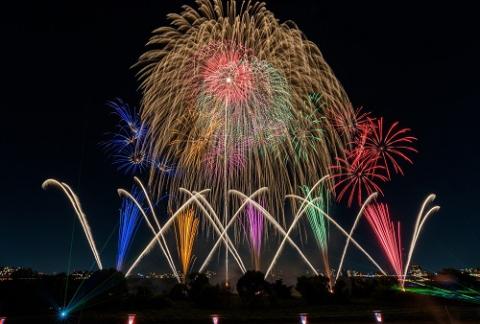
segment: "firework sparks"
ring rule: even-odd
[[[365,216],[373,231],[389,262],[395,273],[400,280],[402,276],[402,251],[400,227],[400,222],[395,223],[391,220],[388,205],[381,203],[375,203],[366,207],[365,212]]]
[[[175,227],[177,240],[177,247],[181,265],[183,271],[184,279],[186,278],[190,269],[193,256],[193,250],[198,230],[199,220],[194,214],[194,210],[190,208],[178,216]]]
[[[308,220],[318,246],[320,250],[325,273],[326,276],[329,280],[329,287],[330,291],[333,291],[333,282],[328,253],[328,224],[323,214],[318,211],[320,209],[328,213],[328,193],[325,188],[321,187],[317,190],[316,194],[312,195],[312,190],[306,186],[302,188],[308,202],[308,206],[306,210]],[[312,197],[319,197],[320,199],[313,201]]]
[[[131,108],[128,104],[119,99],[115,101],[108,101],[108,106],[112,108],[115,114],[119,119],[116,132],[112,134],[110,139],[104,143],[105,148],[113,160],[113,164],[117,166],[118,170],[129,175],[142,173],[146,170],[152,168],[157,170],[165,175],[170,175],[173,171],[173,167],[169,166],[164,159],[158,158],[153,158],[148,154],[146,136],[148,129],[147,125],[142,121],[135,108]]]
[[[383,194],[379,183],[388,181],[388,177],[382,174],[384,167],[372,162],[369,155],[365,155],[364,151],[356,155],[348,154],[348,158],[337,158],[338,165],[331,166],[332,174],[331,178],[335,180],[334,189],[337,194],[337,200],[340,201],[347,196],[348,206],[351,206],[355,198],[360,206],[366,196],[376,192]]]
[[[121,272],[123,265],[124,261],[132,242],[134,236],[139,227],[141,220],[140,211],[137,207],[134,202],[127,198],[123,198],[121,207],[120,212],[120,221],[119,232],[118,247],[116,263],[116,269]],[[141,192],[136,188],[132,193],[136,200],[142,202],[142,197]]]
[[[384,126],[384,121],[382,117],[376,120],[369,120],[368,127],[369,129],[364,146],[366,151],[370,155],[372,159],[379,163],[385,168],[388,178],[391,178],[391,168],[395,173],[403,175],[403,170],[399,162],[399,158],[411,164],[413,164],[412,160],[409,156],[410,153],[415,153],[419,152],[413,147],[413,144],[417,139],[409,134],[411,129],[407,128],[399,128],[399,123],[395,121],[387,130]]]
[[[243,223],[244,229],[247,235],[250,248],[253,266],[256,271],[260,271],[261,267],[261,254],[262,244],[264,237],[264,218],[262,214],[253,206],[249,204],[246,208],[245,219]]]
[[[238,7],[236,1],[198,0],[198,10],[185,5],[183,13],[169,15],[174,27],[158,28],[148,44],[153,48],[142,55],[137,66],[141,68],[139,75],[142,82],[143,97],[141,117],[148,126],[149,156],[163,156],[182,170],[182,174],[169,179],[155,169],[151,169],[151,184],[159,193],[166,187],[171,193],[181,187],[196,191],[212,187],[212,204],[216,210],[227,209],[231,212],[239,206],[224,206],[226,189],[234,188],[244,192],[252,192],[254,188],[269,187],[272,191],[265,203],[276,215],[283,216],[283,197],[304,182],[306,176],[319,179],[327,173],[338,152],[348,144],[349,135],[335,127],[325,116],[340,114],[347,119],[354,115],[347,95],[333,74],[316,45],[306,39],[302,32],[290,24],[281,24],[263,3],[249,3]],[[300,133],[301,127],[310,124],[310,119],[323,122],[311,125],[308,134]],[[175,210],[182,201],[171,200],[171,209]],[[312,93],[318,94],[314,101],[309,99]],[[205,165],[214,172],[205,172]]]

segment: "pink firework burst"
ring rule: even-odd
[[[337,201],[347,198],[349,208],[356,197],[359,206],[366,197],[374,192],[378,192],[383,195],[383,193],[379,184],[388,181],[388,177],[383,174],[385,168],[379,165],[363,150],[358,150],[355,155],[350,152],[346,154],[346,158],[337,158],[338,164],[330,167],[332,173],[331,177],[335,182],[333,189],[336,193]]]
[[[409,153],[418,153],[417,149],[413,147],[413,143],[418,139],[408,134],[412,131],[408,128],[400,128],[398,122],[393,123],[389,128],[385,127],[383,117],[376,120],[369,120],[369,129],[365,137],[364,147],[367,154],[371,156],[371,159],[376,161],[385,168],[388,178],[391,179],[391,167],[395,173],[404,175],[404,173],[399,161],[404,160],[413,165],[413,160],[409,157]]]
[[[201,74],[205,87],[206,93],[220,99],[223,103],[234,104],[243,102],[247,99],[254,87],[254,72],[249,62],[249,51],[241,47],[222,46],[226,48],[218,48],[206,58],[202,65]]]
[[[402,261],[402,249],[400,227],[400,222],[393,222],[390,217],[388,205],[383,203],[376,203],[374,204],[370,204],[365,210],[365,216],[376,237],[397,277],[400,279],[402,275],[403,262]]]

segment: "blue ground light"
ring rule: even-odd
[[[68,316],[68,311],[64,309],[61,309],[59,313],[60,320],[61,319],[66,319]]]

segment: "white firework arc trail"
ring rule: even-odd
[[[330,216],[317,206],[313,204],[304,198],[297,195],[287,195],[287,197],[289,197],[294,198],[306,203],[316,209],[330,222],[338,228],[340,232],[348,238],[350,238],[351,242],[367,257],[383,275],[387,275],[387,274],[383,269],[375,260],[354,238],[350,236],[348,232],[340,225]]]
[[[132,194],[127,191],[123,189],[118,189],[117,191],[120,197],[125,197],[131,200],[137,207],[147,223],[148,226],[152,232],[154,236],[160,231],[162,227],[158,224],[158,230],[155,229],[151,223],[148,217],[139,203]],[[157,241],[160,248],[165,257],[166,258],[171,270],[175,277],[178,282],[181,283],[181,280],[179,276],[173,261],[171,258],[169,251],[168,246],[163,244],[163,241],[165,241],[164,235],[162,234],[159,236],[163,239],[158,238]]]
[[[191,196],[205,215],[212,225],[214,230],[219,237],[224,237],[223,241],[227,249],[233,256],[239,267],[244,274],[246,269],[242,259],[235,247],[229,236],[227,235],[222,236],[222,231],[224,231],[223,225],[220,219],[213,209],[210,203],[202,196],[194,197],[195,192],[191,192],[183,188],[180,188],[180,191],[185,193]],[[205,208],[206,205],[209,211],[208,212]]]
[[[283,228],[269,212],[261,205],[254,201],[244,194],[236,190],[230,190],[230,192],[235,194],[239,196],[247,201],[255,207],[277,230],[280,233],[287,239],[294,249],[296,249],[301,257],[310,268],[315,275],[318,275],[318,272],[295,242],[288,236],[286,231]]]
[[[417,216],[410,246],[408,255],[403,274],[401,280],[401,287],[403,291],[404,287],[408,270],[419,236],[424,225],[427,220],[431,215],[439,210],[441,206],[435,206],[429,209],[427,213],[424,213],[425,209],[427,205],[435,200],[436,196],[435,194],[430,194],[423,203]]]
[[[346,241],[342,254],[335,279],[335,283],[337,281],[339,277],[342,270],[344,261],[350,242],[350,237],[352,237],[355,230],[360,219],[363,215],[363,213],[367,205],[374,199],[378,196],[378,192],[374,192],[365,200],[358,213],[352,226]]]
[[[200,268],[199,271],[200,273],[204,271],[206,267],[209,263],[213,255],[219,246],[221,242],[223,242],[223,238],[226,234],[228,236],[227,232],[234,223],[240,214],[240,213],[245,207],[248,203],[248,201],[245,201],[238,209],[234,215],[231,218],[224,229],[223,230],[222,235],[219,237],[203,263]],[[266,187],[264,187],[259,189],[250,195],[249,198],[253,199],[258,195],[269,189]]]
[[[157,216],[149,195],[145,187],[141,181],[138,177],[134,177],[134,180],[137,184],[142,190],[146,199],[151,212],[157,226],[157,230],[159,231],[161,230],[161,226]],[[175,263],[174,262],[164,235],[161,235],[162,242],[168,255],[168,257],[171,263],[172,263],[172,267],[174,271],[178,278],[176,279],[180,280],[178,273],[175,267]]]
[[[305,213],[307,207],[304,208],[305,203],[302,203],[299,209],[295,215],[293,220],[287,232],[277,250],[265,274],[265,278],[267,278],[274,266],[282,251],[291,232],[295,227],[298,222]],[[329,178],[329,175],[326,175],[319,180],[310,190],[307,195],[308,198],[314,190],[324,181]],[[314,201],[321,199],[322,198],[315,198]]]
[[[180,207],[167,221],[162,228],[147,245],[144,249],[138,256],[137,258],[132,264],[126,273],[124,277],[128,277],[135,268],[139,263],[151,250],[154,246],[160,236],[164,234],[164,233],[172,224],[181,212],[189,206],[194,200],[194,198],[190,198],[182,205]],[[210,189],[205,189],[195,194],[195,196],[199,196],[205,193],[210,191]]]
[[[145,256],[145,255],[149,253],[157,241],[172,224],[181,212],[191,204],[194,202],[196,202],[205,214],[205,215],[218,235],[221,235],[221,232],[215,221],[206,210],[200,202],[199,197],[203,197],[202,195],[210,191],[210,189],[206,189],[199,192],[192,193],[184,188],[180,188],[180,191],[193,195],[184,203],[180,207],[168,220],[144,249],[130,267],[124,276],[128,277],[131,273]],[[230,253],[235,256],[238,256],[238,253],[233,245],[229,239],[226,239],[228,248]],[[241,269],[244,269],[241,259],[238,260],[235,258]],[[214,215],[218,220],[218,217],[215,213]]]
[[[61,189],[64,193],[70,202],[80,222],[85,235],[98,267],[102,271],[103,267],[100,256],[97,249],[92,233],[85,214],[82,209],[80,202],[77,196],[71,188],[67,184],[54,179],[48,179],[42,183],[42,187],[45,191],[49,186],[53,186]]]

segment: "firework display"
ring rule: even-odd
[[[383,184],[393,180],[393,175],[404,175],[404,163],[412,164],[416,139],[408,128],[401,128],[398,122],[389,123],[362,109],[353,109],[347,95],[315,44],[309,41],[293,22],[282,23],[261,3],[253,1],[237,2],[233,0],[197,0],[197,9],[185,5],[181,13],[168,15],[172,26],[156,28],[136,66],[141,84],[141,104],[138,112],[120,99],[108,103],[120,122],[104,146],[121,172],[149,179],[146,186],[136,177],[133,191],[117,190],[122,198],[119,223],[116,268],[129,277],[148,253],[158,246],[179,284],[192,271],[205,272],[218,251],[225,251],[225,284],[229,279],[229,258],[233,259],[240,273],[248,272],[241,252],[248,249],[253,269],[270,276],[288,242],[311,273],[326,276],[331,293],[342,271],[350,242],[384,275],[394,274],[403,290],[416,245],[426,221],[439,207],[427,208],[436,195],[427,196],[418,214],[406,258],[402,253],[401,222],[393,222],[387,204],[376,201],[383,193]],[[353,236],[362,216],[370,228],[391,269],[383,267]],[[98,267],[102,265],[90,228],[76,196],[66,184],[48,179],[43,186],[55,185],[65,192],[79,218]],[[126,257],[138,228],[145,225],[149,228],[148,242],[130,265],[125,267]],[[345,203],[358,213],[348,232],[333,215],[335,203]],[[336,243],[329,241],[331,231],[339,231],[346,240],[335,277],[329,253]],[[305,236],[316,243],[315,258],[309,259],[298,239]],[[195,242],[205,240],[207,255],[202,263],[196,264]],[[273,257],[267,267],[264,262],[267,246],[275,246]],[[176,242],[178,261],[171,256],[170,246]],[[160,204],[166,196],[169,202]]]

